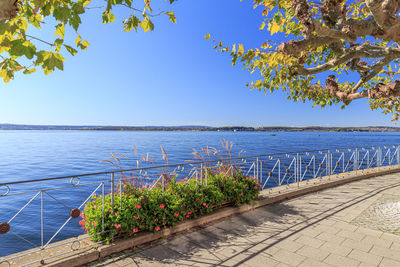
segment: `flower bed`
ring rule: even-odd
[[[246,177],[240,170],[229,175],[223,171],[218,173],[208,172],[207,185],[200,186],[198,181],[192,180],[185,182],[178,182],[173,179],[168,182],[164,189],[164,195],[161,185],[157,184],[152,190],[145,188],[137,188],[129,184],[125,184],[123,192],[115,194],[115,205],[111,206],[111,194],[107,195],[104,200],[104,232],[102,231],[103,209],[103,198],[95,195],[85,206],[80,223],[87,233],[91,236],[93,241],[110,241],[112,236],[127,237],[133,236],[140,231],[150,231],[157,232],[165,228],[172,227],[178,222],[196,217],[211,212],[226,203],[230,203],[236,206],[254,201],[258,197],[259,191],[258,181],[251,177]]]

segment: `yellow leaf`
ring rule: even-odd
[[[271,35],[272,35],[278,32],[280,28],[281,27],[277,24],[275,23],[277,22],[273,22],[273,23],[270,28],[269,31],[270,29]]]

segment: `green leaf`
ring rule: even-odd
[[[124,23],[124,31],[132,31],[130,30],[135,29],[136,32],[139,25],[140,21],[137,17],[132,15],[132,16],[125,20]]]
[[[79,26],[81,23],[81,18],[77,15],[75,15],[71,17],[69,21],[69,23],[74,29],[76,31],[78,30]]]
[[[71,11],[68,6],[59,6],[54,9],[53,16],[55,19],[61,22],[67,23],[68,20],[70,16],[71,12]]]
[[[115,17],[109,10],[105,10],[107,11],[103,12],[102,16],[103,22],[103,24],[111,23],[114,22],[115,18]]]
[[[64,45],[64,46],[69,53],[73,56],[77,53],[77,50],[68,45]]]

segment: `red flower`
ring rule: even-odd
[[[254,186],[255,189],[258,189],[258,186]]]
[[[119,229],[121,226],[121,224],[117,224],[115,225],[116,229]]]
[[[160,229],[159,225],[158,227],[157,225],[155,228],[156,231],[159,231]]]
[[[111,213],[113,213],[113,210],[111,209],[108,211]]]
[[[154,222],[158,222],[158,219],[155,219]]]
[[[161,209],[165,209],[163,208],[165,207],[164,204],[161,204],[159,205]]]
[[[200,199],[198,198],[197,197],[195,201],[198,201]]]
[[[133,234],[134,233],[138,232],[138,228],[134,228],[133,230]]]
[[[240,193],[239,196],[242,196],[243,194],[244,193]]]
[[[135,205],[135,209],[136,208],[140,209],[141,207],[141,205]]]
[[[166,224],[166,222],[165,222],[161,225],[165,226]]]
[[[190,211],[189,210],[188,215],[191,215],[193,213]]]
[[[177,217],[179,216],[179,213],[175,213],[174,216]]]
[[[203,203],[203,206],[206,206],[206,203]]]

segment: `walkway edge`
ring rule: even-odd
[[[228,207],[222,208],[210,214],[202,216],[199,218],[179,223],[173,229],[165,229],[157,233],[140,233],[134,238],[120,240],[108,245],[102,245],[91,250],[79,253],[47,264],[49,266],[69,267],[76,266],[80,266],[128,249],[134,248],[141,245],[155,241],[167,236],[185,231],[195,227],[201,226],[233,215],[245,212],[264,206],[318,191],[355,181],[393,173],[400,172],[400,165],[395,166],[375,168],[376,171],[366,173],[364,172],[360,174],[361,171],[355,172],[345,173],[341,175],[313,179],[306,182],[300,182],[299,187],[292,185],[294,189],[285,189],[286,191],[280,194],[280,191],[270,194],[262,191],[260,197],[254,204],[245,204],[239,207]],[[316,182],[320,184],[315,185]]]

